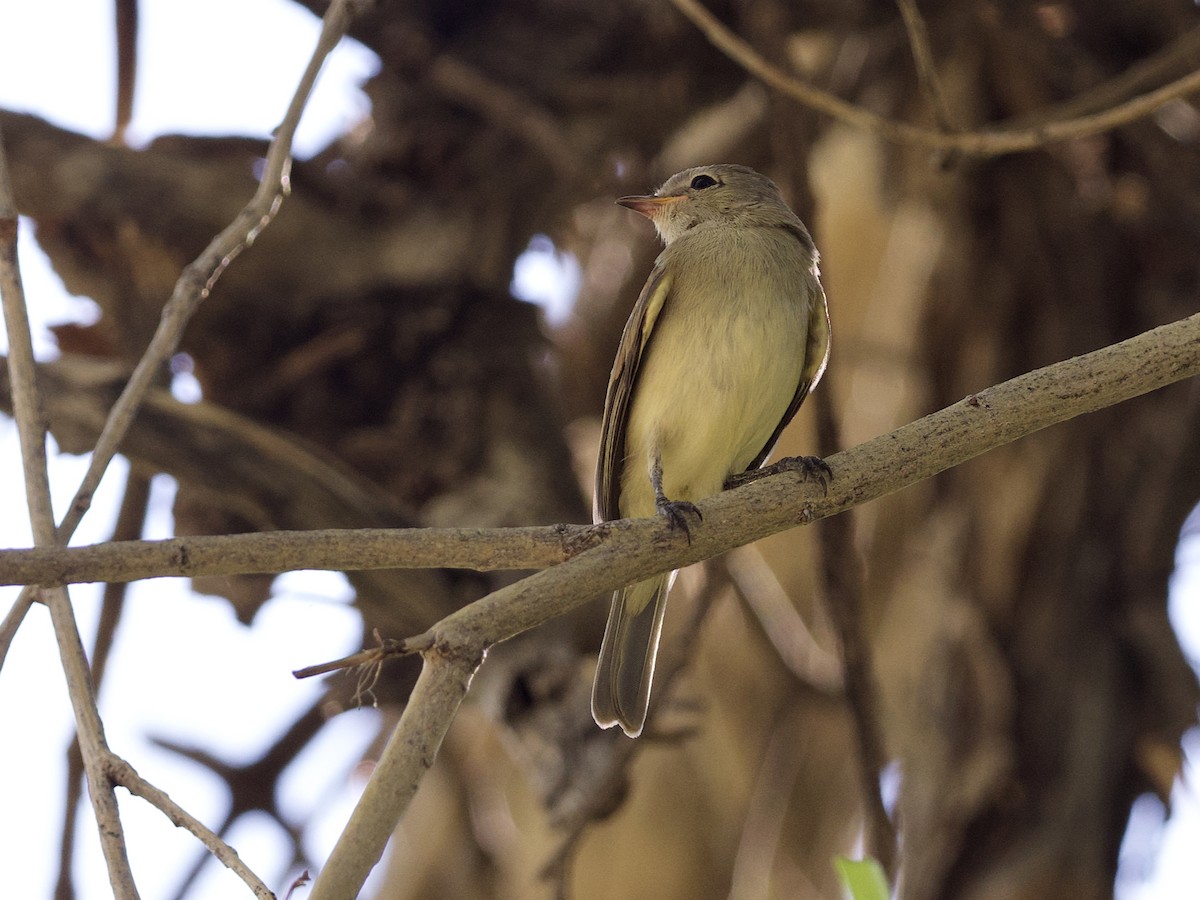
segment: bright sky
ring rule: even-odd
[[[339,656],[358,648],[362,632],[343,578],[326,573],[293,573],[280,580],[281,595],[266,606],[249,629],[237,624],[224,600],[192,596],[184,580],[160,580],[133,585],[100,700],[108,739],[141,773],[210,825],[218,824],[228,808],[228,796],[214,776],[149,742],[156,735],[191,744],[234,762],[250,761],[320,694],[319,680],[297,682],[289,672],[298,666]],[[319,21],[286,0],[142,0],[138,94],[131,137],[135,144],[169,132],[268,135],[282,115],[315,43]],[[48,614],[35,606],[18,636],[0,675],[0,715],[10,739],[0,741],[0,792],[9,815],[0,816],[0,860],[7,897],[34,898],[52,896],[62,813],[65,754],[73,727]],[[113,4],[70,0],[63,3],[4,4],[0,9],[0,107],[36,113],[64,126],[102,138],[110,132],[114,106]],[[376,713],[366,710],[337,717],[283,779],[280,801],[284,814],[299,823],[322,811],[305,831],[305,847],[315,860],[326,858],[361,788],[352,770],[373,733]],[[198,843],[147,805],[119,791],[134,873],[144,897],[171,897],[202,851]],[[346,41],[329,59],[297,135],[297,154],[310,154],[369,110],[357,84],[377,66],[370,51]],[[93,303],[66,296],[24,222],[20,252],[39,356],[55,354],[46,323],[94,319]],[[240,821],[230,837],[243,857],[282,896],[292,878],[288,840],[265,816]],[[30,545],[14,423],[4,418],[0,428],[0,502],[0,547]],[[74,868],[80,900],[112,896],[87,802],[76,836],[83,851]],[[73,543],[101,542],[110,532],[127,467],[118,457]],[[147,537],[171,535],[174,482],[161,476],[154,483]],[[82,476],[86,460],[51,453],[52,484],[60,513]],[[192,897],[245,896],[245,888],[218,864],[208,863]],[[99,586],[71,590],[85,643],[90,644],[99,612]],[[0,588],[0,608],[7,610],[16,591]],[[12,740],[14,723],[21,723],[20,741]]]
[[[249,761],[316,697],[320,685],[293,680],[291,669],[358,649],[359,619],[346,605],[350,592],[339,575],[294,572],[249,629],[235,622],[225,601],[192,596],[178,579],[134,584],[101,699],[109,741],[147,777],[208,824],[220,822],[228,801],[218,782],[196,767],[153,746],[147,738],[167,735],[234,761]],[[141,0],[140,68],[132,140],[137,143],[171,132],[268,136],[281,117],[317,36],[318,21],[286,0]],[[19,635],[0,675],[0,718],[8,730],[0,745],[0,795],[11,814],[0,816],[0,863],[7,897],[51,897],[62,811],[63,765],[72,722],[47,614],[35,607]],[[66,0],[58,3],[9,3],[0,7],[0,107],[37,113],[57,123],[101,138],[110,133],[114,106],[112,3]],[[285,777],[280,805],[295,822],[323,810],[305,833],[307,851],[319,862],[327,855],[358,793],[352,767],[372,734],[375,714],[364,710],[336,718]],[[1162,814],[1149,802],[1138,807],[1146,828],[1126,842],[1120,900],[1194,896],[1200,816],[1194,789],[1176,789],[1174,817],[1162,833],[1162,852],[1153,853]],[[195,841],[142,802],[127,798],[121,803],[133,864],[144,897],[169,897],[201,851]],[[313,152],[369,110],[357,85],[377,64],[371,53],[346,41],[329,60],[296,138],[299,156]],[[39,355],[55,352],[44,324],[94,317],[91,302],[67,297],[25,225],[20,251]],[[0,491],[0,547],[30,545],[14,426],[0,419]],[[260,817],[241,822],[230,838],[247,862],[282,895],[290,879],[287,842],[276,826]],[[517,273],[516,293],[555,305],[571,294],[578,269],[537,242]],[[1200,538],[1186,552],[1192,567],[1177,579],[1173,610],[1193,659],[1200,659]],[[80,900],[111,896],[89,810],[84,808],[77,837],[84,850],[74,869]],[[74,543],[103,541],[110,531],[126,467],[116,461]],[[163,476],[155,480],[147,537],[170,536],[173,484]],[[52,454],[52,482],[60,511],[82,476],[84,460]],[[243,896],[239,882],[211,863],[192,898]],[[86,642],[90,644],[98,612],[98,586],[71,590]],[[6,610],[15,591],[0,588],[0,609]],[[1200,752],[1193,733],[1191,758]]]

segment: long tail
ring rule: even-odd
[[[667,597],[675,573],[671,573],[634,584],[615,593],[598,660],[592,696],[592,712],[595,720],[603,729],[619,724],[628,737],[638,737],[645,724]]]

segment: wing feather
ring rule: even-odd
[[[625,455],[625,437],[631,401],[639,369],[656,322],[664,306],[672,282],[660,257],[647,280],[625,327],[610,377],[606,398],[596,476],[594,515],[597,522],[621,518],[619,506],[622,471]]]
[[[747,468],[746,472],[759,468],[770,453],[785,427],[789,424],[805,399],[816,386],[825,371],[830,351],[830,325],[826,297],[818,277],[811,280],[814,295],[810,298],[805,357],[796,391],[786,411],[766,443]],[[796,237],[810,252],[812,247],[811,240],[806,232]]]

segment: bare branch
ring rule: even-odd
[[[119,144],[125,143],[126,132],[132,118],[137,76],[137,44],[139,29],[138,0],[118,0],[115,4],[116,21],[115,28],[117,51],[117,81],[116,114],[112,142]]]
[[[308,569],[357,570],[438,566],[482,570],[538,568],[569,563],[604,547],[612,572],[587,589],[599,593],[667,568],[675,568],[896,491],[1040,429],[1149,392],[1200,372],[1200,316],[1192,316],[1114,345],[1019,376],[859,446],[829,457],[837,475],[827,496],[799,482],[787,472],[700,502],[706,520],[693,545],[680,547],[676,533],[656,518],[618,521],[598,526],[560,525],[486,529],[351,529],[196,537],[67,548],[0,551],[0,584],[64,583],[180,576],[245,574]],[[637,566],[609,554],[614,545],[640,545]],[[536,620],[494,638],[501,640],[541,621]]]
[[[76,825],[84,783],[84,763],[78,738],[72,740],[67,756],[67,769],[60,846],[60,858],[55,896],[74,896],[72,869],[75,856]],[[100,617],[92,649],[91,668],[94,689],[99,692],[124,608],[128,583],[109,583],[105,585]],[[141,536],[150,494],[150,479],[139,473],[130,470],[113,533],[113,540],[135,540]]]
[[[661,571],[691,564],[737,546],[888,494],[1050,425],[1200,373],[1200,318],[1200,313],[1112,346],[1017,377],[899,429],[829,458],[834,477],[827,496],[797,473],[784,472],[701,502],[705,526],[693,531],[691,543],[661,520],[627,520],[611,523],[606,541],[569,561],[504,587],[447,617],[406,646],[419,642],[425,659],[422,674],[381,762],[313,891],[313,900],[354,895],[383,851],[387,841],[429,767],[478,666],[489,647],[609,591]]]
[[[10,345],[10,378],[14,415],[18,425],[25,482],[26,497],[36,545],[53,543],[53,512],[50,501],[45,442],[46,428],[37,391],[33,350],[17,251],[18,217],[12,193],[2,136],[0,132],[0,295],[3,299],[4,317]],[[52,524],[48,531],[44,525],[48,517]]]
[[[917,71],[919,81],[932,110],[935,123],[944,132],[955,131],[934,62],[925,21],[916,5],[916,0],[896,0],[904,22]]]
[[[802,683],[813,689],[829,695],[840,695],[844,687],[840,660],[820,645],[771,568],[756,547],[749,546],[727,555],[724,559],[732,585],[759,625],[766,639],[774,649],[781,663]]]
[[[161,577],[200,577],[245,574],[268,574],[305,569],[356,571],[398,568],[463,568],[478,571],[538,569],[564,561],[601,540],[595,528],[589,525],[555,525],[496,529],[466,528],[424,529],[348,528],[210,536],[192,536],[153,541],[115,541],[102,544],[54,549],[0,550],[0,585],[51,585],[97,582],[119,582]]]
[[[0,133],[0,289],[10,350],[10,376],[14,411],[20,439],[28,508],[35,544],[42,546],[55,545],[56,537],[45,450],[46,432],[37,385],[31,334],[17,255],[18,222]],[[95,699],[90,670],[66,589],[59,587],[43,591],[43,599],[49,607],[75,720],[101,845],[115,897],[135,899],[138,895],[128,858],[114,787],[104,765],[109,753]]]
[[[719,50],[746,70],[783,94],[840,122],[878,135],[888,141],[943,151],[955,151],[978,157],[991,157],[1037,149],[1053,143],[1094,135],[1128,123],[1151,113],[1169,101],[1200,90],[1200,69],[1164,86],[1101,112],[1025,128],[997,126],[982,130],[948,133],[886,118],[854,105],[795,78],[772,64],[747,43],[732,32],[696,0],[670,0]]]
[[[442,647],[435,647],[426,653],[423,668],[398,724],[387,744],[362,795],[338,841],[328,862],[315,881],[310,896],[311,900],[336,900],[357,896],[367,876],[381,856],[391,834],[426,772],[431,766],[483,655],[463,656]]]
[[[1186,32],[1155,54],[1139,62],[1113,78],[1095,86],[1070,99],[1020,117],[1011,123],[1014,127],[1029,126],[1039,123],[1066,119],[1097,112],[1118,104],[1141,91],[1146,90],[1183,70],[1196,68],[1200,63],[1200,26]]]
[[[188,321],[232,261],[271,223],[290,187],[289,177],[292,139],[324,60],[344,35],[358,0],[334,0],[327,11],[317,46],[270,146],[262,179],[252,199],[236,217],[181,274],[163,310],[157,330],[105,423],[88,469],[57,531],[63,543],[71,536],[91,502],[91,498],[147,390],[176,349]]]
[[[275,895],[266,885],[242,860],[236,851],[216,834],[172,800],[166,793],[146,780],[125,760],[113,756],[110,762],[111,777],[135,796],[140,797],[159,810],[176,826],[185,829],[200,840],[214,856],[249,886],[256,897],[266,900],[275,900]]]
[[[165,306],[155,334],[108,415],[80,485],[57,530],[58,543],[66,544],[89,507],[94,493],[148,390],[176,349],[186,325],[226,268],[271,222],[289,188],[290,153],[293,136],[324,60],[345,33],[354,12],[370,0],[334,0],[327,10],[318,43],[268,151],[263,177],[252,199],[235,218],[181,274]],[[32,600],[24,590],[0,627],[0,664]]]

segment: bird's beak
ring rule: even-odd
[[[687,198],[683,195],[667,196],[643,195],[621,197],[616,202],[617,204],[633,210],[638,213],[653,220],[661,209]]]

